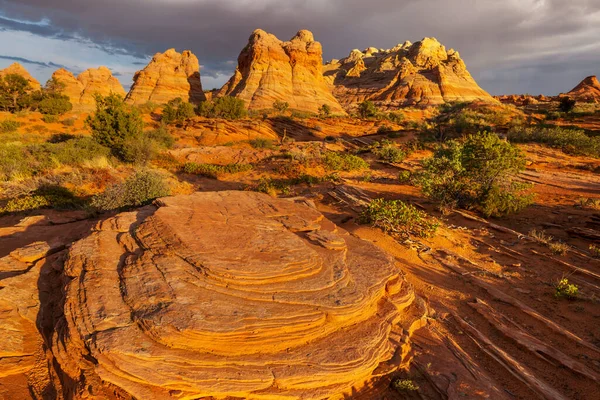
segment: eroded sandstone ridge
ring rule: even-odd
[[[65,69],[59,69],[53,74],[53,78],[64,85],[62,93],[68,96],[73,105],[74,109],[82,111],[94,110],[95,106],[94,94],[98,94],[104,96],[115,94],[122,96],[127,94],[118,79],[113,76],[111,71],[106,67],[102,66],[96,69],[89,69],[83,72],[75,78],[73,74]]]
[[[126,101],[131,104],[143,104],[149,102],[160,104],[165,104],[171,100],[179,97],[192,103],[198,103],[205,100],[200,79],[200,68],[198,58],[189,51],[178,52],[174,49],[170,49],[163,53],[157,53],[146,67],[134,75],[134,82],[127,96]]]
[[[2,281],[4,314],[0,314],[0,328],[4,327],[3,315],[7,316],[9,341],[0,346],[0,357],[5,350],[9,356],[0,366],[0,376],[26,374],[35,393],[62,393],[73,398],[127,398],[150,399],[214,397],[320,399],[349,392],[371,378],[386,374],[402,365],[408,349],[406,331],[402,328],[414,299],[414,292],[400,275],[393,258],[371,244],[345,232],[323,217],[308,200],[283,200],[252,192],[214,192],[160,199],[157,206],[121,214],[99,223],[91,233],[65,250],[40,243],[33,249],[16,251],[0,261],[1,270],[19,276]],[[45,352],[37,333],[36,321],[47,347]],[[38,297],[36,283],[45,282]],[[45,254],[54,254],[49,259],[39,261]]]
[[[332,113],[344,113],[343,109],[331,92],[330,88],[322,76],[322,48],[320,43],[315,41],[312,33],[306,30],[301,30],[289,42],[283,42],[273,35],[257,28],[250,37],[248,44],[242,51],[238,59],[238,65],[234,75],[219,92],[220,96],[227,95],[242,98],[250,109],[271,109],[275,101],[287,101],[292,109],[318,113],[319,108],[325,104],[331,107]]]
[[[29,83],[32,90],[39,90],[41,87],[40,83],[34,78],[30,74],[21,64],[15,62],[8,67],[4,69],[0,70],[0,77],[3,77],[7,75],[14,74],[19,75],[25,78]]]
[[[600,103],[600,83],[596,76],[590,76],[586,78],[578,85],[572,90],[565,95],[578,101],[587,102]]]
[[[456,101],[472,101],[481,100],[491,102],[495,101],[487,92],[480,88],[468,71],[458,52],[452,49],[448,50],[434,38],[426,38],[416,43],[405,42],[389,50],[369,48],[364,51],[353,50],[348,57],[341,60],[332,60],[324,66],[324,75],[334,87],[334,96],[346,107],[350,108],[365,100],[374,101],[378,106],[391,108],[414,105],[433,105]]]

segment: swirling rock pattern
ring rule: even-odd
[[[321,399],[343,394],[371,379],[387,360],[404,358],[406,338],[398,324],[415,298],[412,290],[400,276],[392,258],[375,247],[337,228],[305,200],[285,200],[248,192],[212,192],[158,200],[158,208],[120,214],[99,224],[91,235],[71,246],[64,273],[70,279],[65,288],[64,320],[59,323],[52,348],[61,369],[75,381],[92,381],[91,376],[139,399],[219,397]]]

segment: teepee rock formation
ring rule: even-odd
[[[3,76],[14,74],[19,75],[25,78],[29,83],[31,90],[39,90],[41,87],[40,83],[34,78],[30,74],[21,64],[15,62],[8,67],[4,69],[0,70],[0,77],[5,77]]]
[[[600,103],[600,83],[596,76],[590,76],[586,78],[578,85],[572,90],[565,95],[569,97],[578,101],[587,102]]]
[[[157,53],[146,67],[142,70],[137,72],[134,77],[134,82],[125,101],[131,104],[143,104],[149,102],[160,104],[165,104],[176,98],[180,98],[191,103],[198,103],[206,99],[202,89],[200,78],[200,68],[198,58],[189,51],[179,53],[174,49],[170,49],[163,53]]]
[[[334,86],[334,94],[345,107],[350,108],[365,100],[369,100],[384,108],[391,108],[410,105],[435,105],[455,101],[473,101],[478,100],[496,102],[493,98],[477,84],[468,71],[458,52],[454,50],[448,50],[434,38],[426,38],[416,43],[405,42],[389,50],[379,50],[375,48],[369,48],[363,52],[357,49],[353,50],[347,58],[340,60],[333,60],[324,66],[326,79]]]
[[[286,42],[281,41],[274,35],[259,29],[254,31],[249,39],[249,43],[242,51],[238,59],[238,65],[234,75],[220,91],[219,96],[233,96],[243,99],[250,109],[267,109],[272,108],[275,101],[288,102],[291,109],[312,112],[317,112],[322,105],[328,105],[334,113],[344,113],[343,109],[332,93],[330,87],[322,76],[322,48],[320,43],[315,41],[312,32],[305,30],[299,31],[295,37]]]
[[[118,79],[113,76],[111,70],[103,66],[96,69],[89,69],[81,73],[77,78],[70,72],[64,69],[59,69],[53,74],[53,78],[64,85],[62,93],[68,96],[75,110],[86,111],[93,110],[95,106],[95,101],[94,96],[97,94],[104,96],[115,94],[122,96],[127,95]]]

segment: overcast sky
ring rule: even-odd
[[[63,66],[77,74],[87,68],[105,65],[112,69],[126,88],[130,86],[133,73],[143,67],[154,53],[173,47],[179,50],[191,49],[200,59],[203,85],[207,89],[221,86],[233,72],[238,54],[255,28],[262,28],[287,41],[300,29],[309,29],[323,45],[325,59],[342,58],[355,48],[363,49],[367,47],[389,48],[406,40],[416,41],[426,36],[434,36],[447,47],[458,50],[478,83],[492,94],[524,93],[552,95],[568,91],[586,76],[600,74],[600,0],[0,0],[0,69],[18,60],[40,81],[45,82],[54,70]]]

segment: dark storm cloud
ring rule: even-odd
[[[63,68],[67,68],[66,66],[58,64],[51,62],[44,62],[32,60],[20,57],[16,57],[5,55],[0,55],[0,59],[8,60],[18,62],[23,64],[27,64],[34,65],[46,68],[58,69]]]
[[[324,46],[325,58],[342,58],[352,49],[372,46],[388,48],[406,40],[416,41],[425,36],[435,36],[448,47],[456,48],[465,60],[470,71],[484,88],[494,93],[528,92],[552,94],[568,90],[586,75],[600,73],[600,50],[597,45],[600,34],[600,0],[369,0],[180,0],[107,0],[101,1],[79,0],[0,0],[1,17],[0,27],[71,40],[82,40],[112,54],[128,54],[145,58],[171,47],[191,50],[197,54],[203,67],[202,75],[215,78],[232,72],[236,58],[252,30],[259,27],[272,32],[282,39],[289,39],[298,29],[311,29]]]

